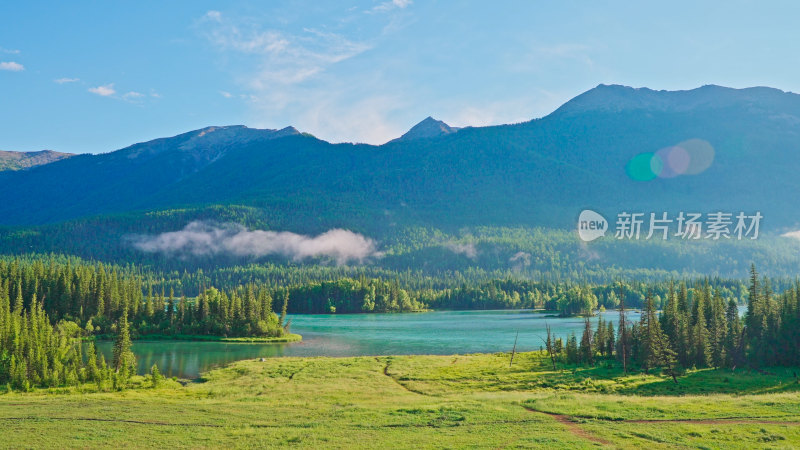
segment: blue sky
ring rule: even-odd
[[[334,1],[211,1],[159,2],[2,2],[0,15],[0,149],[26,151],[46,149],[82,153],[111,151],[134,143],[213,125],[243,124],[261,128],[281,128],[290,124],[328,141],[382,143],[399,135],[429,114],[456,126],[512,123],[546,115],[568,99],[603,82],[658,89],[689,89],[709,83],[739,87],[762,85],[800,92],[800,35],[796,23],[800,8],[797,2],[697,2],[521,1],[515,2],[392,0]]]

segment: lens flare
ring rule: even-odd
[[[626,170],[630,178],[637,181],[647,181],[657,178],[672,178],[682,175],[695,175],[701,173],[709,168],[713,162],[715,154],[714,149],[709,142],[701,139],[690,139],[673,146],[663,148],[654,153],[649,152],[637,154],[628,162]]]
[[[690,160],[684,174],[693,175],[701,173],[706,170],[712,165],[715,155],[715,151],[712,145],[707,141],[699,139],[690,139],[677,145],[686,151],[689,156]]]
[[[648,181],[654,179],[661,172],[663,165],[660,159],[655,157],[655,154],[651,153],[642,153],[635,156],[629,161],[626,170],[630,178],[637,181]]]

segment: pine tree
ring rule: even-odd
[[[663,332],[655,310],[652,291],[648,291],[646,299],[646,308],[643,315],[644,319],[640,329],[640,338],[644,356],[643,364],[646,372],[649,368],[663,368],[673,379],[677,383],[675,368],[676,363],[675,352],[671,347],[669,340],[664,332]]]
[[[594,350],[592,344],[592,329],[591,324],[588,317],[584,319],[584,329],[581,340],[580,347],[580,361],[587,364],[592,365],[594,364]]]
[[[167,306],[167,320],[170,327],[173,325],[176,306],[175,303],[174,292],[173,288],[170,288],[169,295],[169,300]]]
[[[99,381],[99,373],[97,363],[96,347],[94,341],[90,341],[87,350],[87,363],[86,367],[87,371],[87,381]]]
[[[113,349],[113,368],[117,373],[122,375],[122,379],[126,379],[135,373],[136,367],[135,357],[131,349],[132,345],[127,317],[127,312],[123,311],[118,323],[118,330]]]
[[[593,339],[594,341],[593,346],[596,352],[598,352],[601,356],[605,356],[606,330],[605,321],[601,318],[603,317],[599,317],[596,331]]]
[[[606,336],[606,341],[605,345],[606,349],[605,351],[606,355],[610,357],[613,356],[615,347],[616,346],[615,341],[615,332],[614,327],[612,321],[608,321],[607,325]]]
[[[677,345],[678,333],[677,334],[679,316],[678,303],[675,292],[673,281],[670,281],[666,304],[660,317],[661,327],[664,332],[670,340],[673,345]]]
[[[694,365],[698,367],[706,367],[710,364],[711,356],[709,334],[706,324],[704,299],[702,295],[698,295],[694,307],[694,322],[691,327],[690,332],[691,354],[691,360]]]
[[[551,330],[550,326],[545,322],[546,328],[546,335],[547,337],[545,343],[547,351],[552,363],[553,371],[556,371],[556,351],[555,344]]]
[[[619,334],[618,342],[620,349],[617,354],[623,365],[623,373],[627,374],[627,365],[630,348],[628,340],[628,329],[626,321],[625,300],[624,294],[620,283],[620,290],[619,297],[620,301],[619,308],[619,319],[618,336]]]
[[[287,289],[282,292],[282,306],[279,321],[280,326],[285,327],[286,325],[285,319],[287,314],[289,298],[289,293]]]
[[[568,364],[577,364],[580,360],[579,352],[578,347],[577,341],[574,331],[568,336],[565,352],[566,350],[566,359]]]
[[[652,290],[648,290],[645,301],[645,309],[642,313],[640,319],[638,338],[638,353],[637,358],[646,373],[648,372],[654,361],[657,357],[655,353],[656,340],[655,337],[655,328],[658,324],[655,313],[652,294]]]
[[[150,377],[153,389],[157,387],[164,381],[164,377],[161,373],[156,364],[153,364],[150,371]]]
[[[725,344],[725,366],[730,367],[735,367],[741,364],[743,359],[742,346],[742,332],[743,330],[742,323],[739,317],[738,306],[734,300],[730,299],[727,307],[726,314],[727,330]]]
[[[152,321],[155,311],[154,300],[153,296],[152,285],[148,285],[148,291],[147,295],[145,299],[145,306],[144,310],[145,312],[145,316],[148,321]]]
[[[724,366],[725,362],[725,346],[727,329],[725,305],[720,292],[719,288],[715,289],[711,304],[711,314],[709,330],[711,351],[711,362],[714,368]]]

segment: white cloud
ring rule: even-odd
[[[800,230],[796,231],[793,231],[785,233],[780,235],[782,237],[786,237],[800,240]]]
[[[114,95],[116,91],[113,86],[115,84],[111,83],[109,84],[103,85],[87,89],[90,92],[102,96],[106,97]]]
[[[0,53],[13,54],[20,54],[20,50],[16,49],[5,49],[7,48],[0,47]]]
[[[60,84],[71,83],[79,81],[79,78],[61,78],[53,80],[55,83]]]
[[[11,61],[9,62],[0,62],[0,70],[11,71],[16,72],[25,70],[23,65],[16,62]]]
[[[412,0],[392,0],[388,1],[385,1],[377,5],[367,12],[374,12],[372,13],[385,12],[390,11],[394,9],[404,9],[412,4]]]
[[[580,70],[593,70],[597,69],[594,61],[591,55],[603,47],[585,45],[587,44],[565,42],[559,43],[543,43],[535,42],[530,44],[525,51],[506,55],[508,59],[507,70],[524,73],[544,73],[556,70],[576,70],[575,63],[580,66]]]
[[[133,91],[129,91],[121,96],[121,99],[129,103],[141,105],[143,100],[147,96],[144,94],[139,92]]]
[[[224,91],[220,91],[220,93],[223,97],[228,98],[232,98],[233,96],[230,92]]]
[[[570,98],[570,93],[556,93],[543,90],[533,90],[508,100],[479,102],[464,102],[460,100],[445,102],[437,107],[432,112],[435,116],[439,117],[451,126],[461,127],[474,126],[486,126],[518,123],[528,121],[535,118],[544,116],[552,112]]]
[[[302,33],[295,35],[272,29],[263,29],[258,26],[227,18],[217,11],[209,11],[200,22],[202,32],[208,41],[219,50],[256,57],[256,69],[247,74],[245,83],[253,90],[275,89],[275,84],[290,85],[301,83],[323,72],[331,66],[353,57],[371,48],[368,44],[351,41],[336,33],[323,32],[306,27]]]
[[[374,29],[374,35],[353,39],[349,33],[352,22],[331,18],[329,23],[312,24],[298,31],[261,25],[249,19],[237,19],[216,11],[210,11],[196,23],[196,29],[220,55],[220,59],[234,75],[234,81],[241,92],[218,91],[223,97],[240,98],[250,105],[253,116],[250,120],[253,126],[271,128],[291,125],[332,142],[363,142],[381,144],[407,131],[397,127],[391,117],[409,105],[408,90],[414,88],[390,80],[392,63],[353,70],[351,66],[359,64],[353,60],[369,52],[377,43],[386,38],[386,32]],[[410,2],[400,1],[396,8],[407,7]],[[356,15],[363,22],[364,16],[359,11]]]
[[[457,254],[462,254],[472,259],[476,258],[478,253],[477,249],[473,243],[465,243],[467,244],[453,242],[449,242],[444,244],[445,248]]]
[[[531,111],[531,105],[536,104],[520,99],[508,101],[489,102],[477,105],[471,105],[456,107],[456,111],[451,114],[444,114],[445,120],[449,125],[458,127],[475,126],[486,126],[513,123],[517,123],[529,120],[533,118]]]
[[[341,264],[351,261],[363,262],[372,257],[379,257],[383,254],[378,252],[374,241],[360,234],[341,229],[333,229],[316,236],[309,236],[288,232],[249,230],[239,224],[231,223],[219,225],[196,221],[188,224],[182,230],[154,235],[127,236],[134,247],[144,252],[165,254],[182,257],[189,256],[210,256],[222,254],[244,257],[260,257],[272,255],[281,255],[298,261],[309,258],[325,257],[330,258]]]
[[[345,102],[339,99],[336,94],[331,94],[329,98],[319,99],[313,105],[309,105],[306,109],[298,113],[296,121],[298,127],[303,130],[313,130],[320,133],[320,137],[340,142],[349,142],[355,140],[375,144],[382,144],[402,134],[404,130],[398,129],[387,116],[393,111],[403,106],[403,99],[390,95],[381,95],[370,97],[351,103]]]

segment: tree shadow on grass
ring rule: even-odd
[[[691,370],[677,377],[677,383],[670,377],[651,370],[650,374],[639,373],[623,374],[622,369],[615,364],[606,363],[598,366],[569,368],[559,372],[541,373],[542,382],[538,383],[542,387],[588,392],[646,396],[670,396],[693,395],[728,394],[748,395],[793,392],[800,392],[800,383],[794,374],[796,369],[786,368],[771,368],[762,373],[744,369],[733,370],[727,369],[713,369]]]

